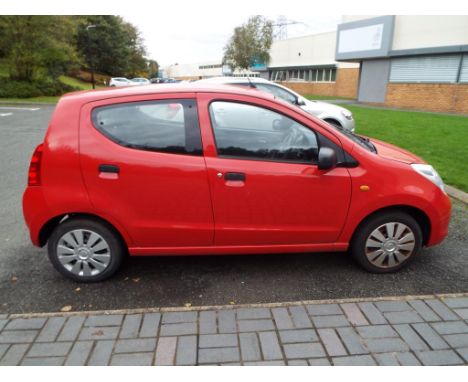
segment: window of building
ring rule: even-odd
[[[94,108],[92,118],[95,128],[117,144],[127,147],[141,150],[180,154],[202,155],[202,146],[197,114],[197,108],[194,100],[165,100],[161,101],[134,102]]]
[[[221,64],[218,64],[214,65],[201,65],[200,64],[199,69],[211,69],[222,68],[223,65]]]
[[[296,81],[319,82],[336,82],[336,68],[307,68],[305,69],[290,69],[286,71],[278,70],[274,70],[270,71],[270,80],[275,82],[288,81]]]
[[[317,72],[317,80],[315,81],[320,82],[324,81],[324,70],[322,69],[318,69]]]

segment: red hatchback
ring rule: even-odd
[[[43,246],[47,243],[50,260],[58,271],[74,280],[90,282],[108,278],[118,269],[125,255],[185,255],[286,253],[348,250],[365,269],[375,272],[394,272],[406,265],[422,247],[440,243],[447,235],[451,206],[440,178],[434,169],[419,158],[394,146],[341,131],[295,107],[258,90],[223,86],[186,85],[182,84],[125,88],[76,93],[64,96],[57,105],[44,141],[34,152],[29,171],[29,179],[23,200],[24,215],[34,245]]]

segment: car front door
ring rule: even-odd
[[[245,97],[240,101],[239,96],[227,95],[218,98],[208,94],[199,94],[199,104],[205,155],[212,196],[215,225],[215,244],[219,246],[234,246],[283,245],[332,243],[337,240],[346,219],[351,195],[351,180],[347,169],[338,167],[326,172],[318,169],[319,134],[304,123],[304,116],[292,113],[290,109],[273,102]]]
[[[208,246],[213,244],[213,232],[214,228],[212,206],[206,168],[202,150],[195,94],[180,94],[175,97],[160,95],[149,97],[129,97],[118,100],[113,99],[86,104],[82,109],[80,129],[80,154],[83,177],[92,204],[98,215],[111,217],[127,230],[132,240],[133,252],[150,248],[194,246]]]

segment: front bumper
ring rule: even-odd
[[[342,118],[340,121],[341,124],[343,129],[353,132],[355,132],[355,120],[353,119]]]
[[[451,214],[451,202],[449,197],[444,193],[441,190],[438,197],[433,201],[432,206],[434,206],[432,216],[430,217],[431,225],[431,229],[429,239],[426,246],[431,246],[436,245],[442,242],[446,237],[448,233],[449,226]]]

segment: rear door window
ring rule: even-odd
[[[202,155],[202,145],[198,121],[196,101],[187,99],[178,99],[174,100],[165,100],[125,103],[94,108],[92,112],[92,120],[95,128],[113,141],[123,146],[135,149],[180,154]]]

